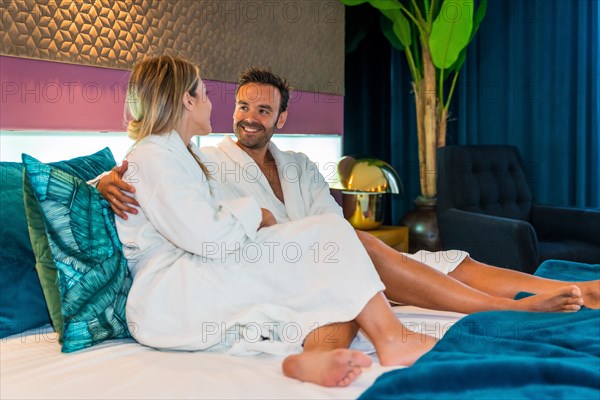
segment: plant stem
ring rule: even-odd
[[[435,0],[431,0],[431,2],[428,13],[427,18],[427,22],[429,30],[430,29],[432,28],[433,18],[435,4]]]
[[[413,77],[413,81],[417,82],[421,80],[421,76],[420,71],[416,66],[411,52],[410,49],[405,49],[404,53],[405,53],[409,66],[411,73]]]
[[[453,93],[459,72],[455,72],[455,73],[451,87],[447,101],[448,102],[444,105],[444,109],[448,110],[449,108],[450,102],[453,95]]]
[[[443,108],[442,109],[441,114],[438,123],[438,128],[437,147],[444,147],[446,143],[446,133],[447,119],[448,113],[447,109]]]
[[[419,8],[415,0],[411,0],[413,7],[415,10],[416,15],[419,20],[423,21],[423,18]]]
[[[421,34],[427,33],[426,26],[423,26],[421,21],[417,20],[410,12],[407,8],[400,4],[400,8],[415,24],[419,30]]]
[[[417,89],[423,84],[422,80],[418,82],[413,82],[413,90],[415,98],[415,103],[418,143],[419,174],[421,191],[422,194],[427,193],[425,176],[426,177],[425,161],[426,157],[425,151],[426,149],[425,141],[424,112],[424,106],[425,102],[424,95],[424,90]]]
[[[443,106],[444,104],[444,68],[441,68],[440,70],[439,85],[439,92],[440,106]]]
[[[420,75],[421,75],[423,70],[421,57],[419,56],[421,55],[419,47],[420,40],[420,36],[418,36],[418,30],[411,29],[412,40],[411,47],[413,61],[414,59],[417,71],[419,71]]]
[[[438,130],[437,123],[437,108],[438,100],[436,94],[436,73],[435,69],[429,48],[426,43],[422,48],[423,70],[424,74],[423,87],[421,88],[424,101],[423,117],[424,129],[424,140],[425,138],[424,149],[425,158],[423,169],[425,185],[423,195],[427,197],[435,197],[436,193],[436,155]]]
[[[404,49],[404,50],[411,72],[414,81],[418,82],[422,79],[421,72],[420,68],[417,68],[411,49]],[[419,31],[419,37],[426,36],[427,32],[423,31],[421,24],[409,10],[402,5],[400,5],[401,9],[405,14],[408,17],[412,20],[417,27]],[[418,51],[418,47],[416,50]]]

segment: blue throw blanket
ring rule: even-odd
[[[381,376],[359,399],[547,399],[554,398],[577,399],[600,399],[600,310],[584,309],[576,313],[538,313],[503,311],[477,313],[466,317],[455,324],[432,350],[410,368],[391,371]],[[537,274],[562,280],[585,280],[598,279],[600,266],[549,261],[541,265]]]

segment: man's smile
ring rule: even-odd
[[[253,124],[249,123],[241,122],[237,125],[246,132],[252,134],[266,129],[260,124]]]

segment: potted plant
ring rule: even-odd
[[[404,52],[412,76],[417,126],[421,194],[414,202],[418,205],[435,206],[436,192],[436,149],[445,145],[446,137],[446,126],[450,104],[460,70],[466,58],[466,51],[486,13],[487,0],[481,0],[475,11],[475,0],[341,0],[346,6],[351,6],[368,3],[382,12],[381,25],[382,31],[393,47]],[[416,243],[420,248],[435,247],[435,244],[419,246],[417,238],[411,235],[411,243]]]

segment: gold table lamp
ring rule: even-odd
[[[372,158],[357,156],[345,156],[338,163],[338,178],[337,185],[342,191],[342,204],[344,216],[356,229],[365,230],[375,229],[382,225],[385,214],[385,193],[402,193],[402,183],[395,169],[384,161]]]

